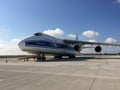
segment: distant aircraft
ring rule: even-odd
[[[75,40],[59,39],[45,34],[38,32],[40,33],[36,33],[32,36],[25,39],[21,41],[18,45],[21,50],[29,53],[36,54],[37,56],[37,60],[46,60],[45,54],[49,54],[54,55],[55,58],[62,58],[62,56],[68,56],[70,58],[75,58],[75,55],[80,54],[80,52],[82,49],[83,47],[84,49],[84,45],[91,45],[92,48],[92,45],[97,45],[94,47],[96,52],[101,52],[102,50],[102,49],[101,45],[114,46],[120,47],[120,44],[105,43],[93,42],[82,41],[78,41],[78,35],[76,36],[76,40]],[[88,48],[90,48],[89,46]]]

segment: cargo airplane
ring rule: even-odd
[[[101,45],[112,46],[120,47],[120,44],[106,43],[93,42],[81,41],[77,40],[79,38],[77,37],[76,36],[76,40],[59,39],[45,34],[43,33],[37,32],[39,33],[36,33],[32,36],[25,39],[21,41],[20,41],[18,45],[21,50],[29,53],[36,54],[37,56],[37,60],[46,60],[45,54],[49,54],[54,55],[55,58],[62,58],[62,56],[68,56],[70,58],[75,58],[75,55],[80,54],[80,52],[84,47],[85,49],[85,45],[91,45],[91,48],[93,44],[94,45],[96,46],[94,47],[96,52],[101,52],[102,50],[102,49]],[[88,48],[90,48],[89,46]]]

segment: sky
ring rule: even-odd
[[[120,0],[0,0],[0,55],[17,54],[27,54],[20,51],[17,45],[19,41],[28,36],[32,35],[36,32],[42,32],[56,37],[70,39],[75,39],[75,35],[79,33],[79,40],[99,42],[118,43],[120,42]]]

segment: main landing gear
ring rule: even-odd
[[[69,58],[75,58],[75,55],[69,55]]]
[[[46,58],[44,54],[40,55],[38,55],[37,60],[37,61],[41,61],[42,59],[42,61],[46,60]]]
[[[54,58],[59,59],[63,57],[64,56],[59,55],[55,55],[57,56],[54,56]],[[75,55],[68,55],[69,58],[75,58]]]
[[[57,55],[53,57],[56,59],[59,59],[63,57],[59,55]]]

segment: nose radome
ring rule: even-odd
[[[23,50],[23,49],[25,46],[25,41],[23,40],[19,42],[18,45],[21,50]]]
[[[23,52],[26,47],[25,42],[30,40],[34,40],[35,39],[34,36],[33,36],[26,38],[21,41],[18,43],[18,46]]]
[[[26,46],[26,42],[29,41],[39,40],[41,38],[38,36],[31,36],[29,37],[24,39],[18,43],[18,47],[23,51],[24,51],[29,48]]]

